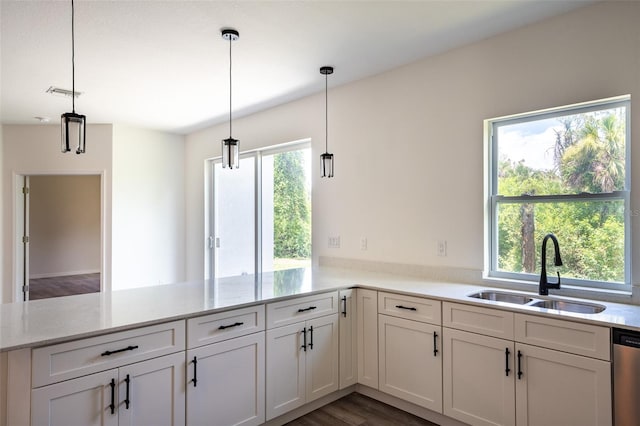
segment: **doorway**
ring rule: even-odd
[[[18,239],[22,249],[23,301],[96,292],[101,291],[101,175],[31,175],[23,177],[22,182],[25,189],[20,191],[23,222],[23,237]]]

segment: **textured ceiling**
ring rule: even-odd
[[[324,78],[319,72],[319,66],[333,65],[336,72],[328,78],[330,87],[367,77],[389,69],[583,6],[592,0],[416,1],[160,1],[76,1],[76,90],[84,93],[76,102],[76,111],[87,115],[89,123],[123,123],[177,133],[186,133],[227,120],[229,107],[228,44],[220,36],[220,28],[232,27],[240,31],[240,39],[233,43],[233,101],[234,117],[248,114],[324,90]],[[35,116],[49,117],[58,122],[60,114],[71,109],[71,99],[45,93],[49,85],[71,89],[71,1],[24,1],[0,0],[0,116],[2,123],[36,124]]]

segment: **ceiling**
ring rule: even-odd
[[[240,39],[232,44],[233,70],[233,113],[236,118],[324,90],[324,77],[318,72],[321,65],[333,65],[336,72],[329,77],[329,88],[360,79],[466,44],[583,6],[594,0],[513,0],[333,1],[319,0],[297,1],[236,1],[136,0],[104,1],[75,0],[75,32],[76,90],[83,93],[76,101],[76,112],[86,115],[89,123],[124,123],[147,128],[183,134],[229,120],[229,43],[221,38],[220,29],[231,26],[240,32]],[[51,85],[71,90],[71,1],[26,1],[0,0],[0,119],[3,124],[37,124],[35,117],[46,117],[57,123],[61,114],[71,110],[71,98],[45,93]]]

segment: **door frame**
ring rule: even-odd
[[[23,232],[22,225],[24,215],[24,206],[21,190],[25,177],[34,176],[100,176],[100,182],[100,292],[109,292],[111,288],[110,280],[105,278],[105,265],[107,265],[107,258],[109,254],[106,247],[107,239],[106,225],[107,211],[106,170],[67,171],[69,170],[44,171],[40,170],[36,171],[14,170],[12,174],[12,204],[11,208],[12,216],[11,221],[12,249],[11,276],[13,281],[11,301],[16,302],[23,302],[23,294],[22,287],[24,279],[22,245]],[[27,216],[24,220],[28,223],[29,218]],[[27,260],[29,249],[27,244]]]

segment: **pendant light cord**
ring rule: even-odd
[[[229,138],[232,139],[232,42],[233,38],[231,35],[229,38],[229,95],[230,93],[229,100],[229,127],[230,129],[229,134],[230,134]]]
[[[74,28],[74,0],[71,0],[72,18],[72,113],[76,114],[75,113],[75,61]]]
[[[328,153],[328,74],[325,74],[325,152]]]

